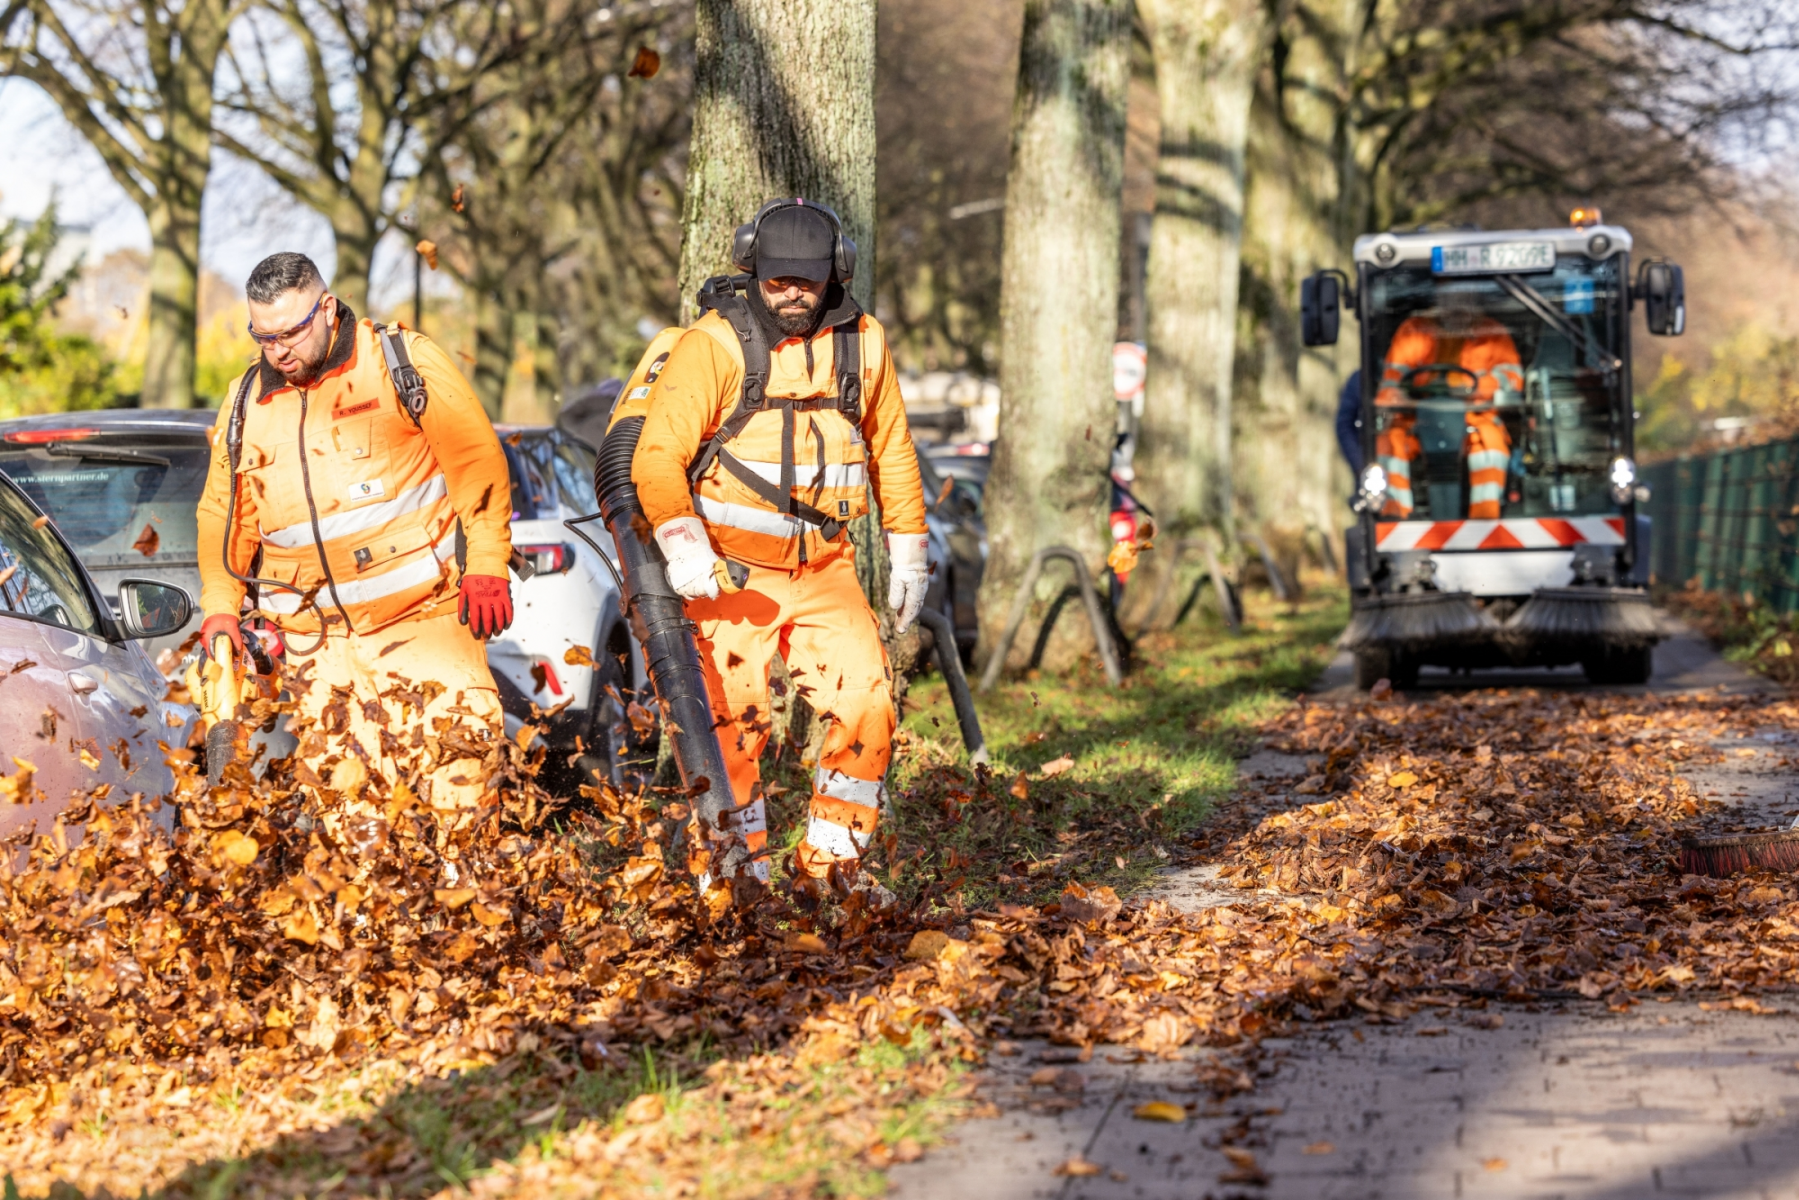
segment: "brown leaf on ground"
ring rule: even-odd
[[[1054,1169],[1053,1174],[1062,1177],[1088,1177],[1097,1175],[1106,1169],[1102,1165],[1093,1163],[1078,1155],[1063,1162]]]

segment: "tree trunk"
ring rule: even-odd
[[[1348,522],[1343,500],[1352,485],[1335,443],[1334,418],[1338,390],[1357,363],[1357,333],[1352,314],[1345,322],[1338,347],[1303,348],[1298,331],[1298,284],[1310,272],[1330,266],[1351,270],[1340,148],[1347,93],[1345,65],[1332,48],[1346,41],[1358,0],[1323,0],[1292,13],[1277,32],[1280,47],[1257,85],[1248,155],[1247,214],[1243,238],[1237,420],[1240,473],[1237,493],[1256,521],[1298,532],[1311,525],[1331,535]]]
[[[199,275],[199,215],[197,203],[190,209],[159,197],[148,210],[152,239],[150,263],[146,356],[140,406],[147,408],[196,408],[195,380]]]
[[[148,46],[150,66],[159,84],[161,135],[148,158],[156,195],[144,208],[152,236],[148,332],[141,406],[159,408],[196,408],[195,377],[200,254],[201,201],[210,172],[214,73],[227,31],[228,17],[224,0],[202,0],[182,7],[172,28],[158,25],[158,38]]]
[[[1146,287],[1148,366],[1145,407],[1135,459],[1138,495],[1157,513],[1165,548],[1180,535],[1201,525],[1213,525],[1234,538],[1234,498],[1232,474],[1232,378],[1239,285],[1239,245],[1244,209],[1244,156],[1252,89],[1268,45],[1268,23],[1262,0],[1138,0],[1153,51],[1160,116],[1160,143]],[[1168,552],[1146,556],[1141,581],[1134,579],[1128,611],[1133,620],[1145,619],[1148,600],[1166,591],[1165,571],[1173,556]]]
[[[560,347],[562,328],[558,314],[547,307],[541,299],[528,319],[532,322],[533,380],[537,409],[544,423],[554,423],[564,396]]]
[[[694,319],[694,295],[707,277],[731,271],[732,233],[769,198],[801,196],[833,206],[860,252],[851,294],[873,309],[876,136],[874,113],[876,0],[698,0],[694,125],[687,174],[680,281],[682,323]]]
[[[1001,285],[1001,409],[991,474],[986,491],[990,554],[980,593],[980,644],[991,654],[1027,564],[1040,548],[1063,543],[1083,554],[1089,571],[1099,571],[1108,547],[1109,461],[1116,423],[1110,350],[1115,340],[1130,17],[1129,0],[1027,0],[1007,181]],[[1092,648],[1092,633],[1071,609],[1052,637],[1043,661],[1054,670]],[[1065,566],[1045,570],[1036,594],[1038,616],[1068,582]],[[1014,644],[1011,662],[1026,662],[1034,640],[1027,635]]]
[[[331,291],[360,317],[373,315],[368,308],[369,284],[375,250],[386,227],[351,195],[341,195],[332,202],[328,215],[334,236],[336,262]]]
[[[471,383],[490,419],[501,420],[514,343],[512,314],[493,289],[474,289],[475,315],[475,358]]]

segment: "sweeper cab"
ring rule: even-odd
[[[1649,498],[1634,465],[1630,314],[1640,305],[1651,335],[1678,336],[1685,326],[1684,280],[1679,266],[1652,258],[1631,269],[1632,235],[1586,208],[1564,229],[1485,231],[1471,228],[1380,233],[1356,239],[1353,277],[1333,268],[1302,282],[1301,336],[1305,346],[1335,345],[1344,303],[1357,315],[1361,337],[1360,436],[1365,463],[1352,506],[1359,516],[1346,538],[1353,617],[1341,643],[1355,653],[1358,685],[1412,685],[1425,664],[1459,669],[1580,664],[1594,683],[1646,683],[1660,630],[1647,596],[1650,522],[1636,507]]]

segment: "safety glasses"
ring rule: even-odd
[[[302,335],[310,328],[322,305],[327,293],[322,293],[307,315],[301,322],[286,330],[270,333],[258,332],[251,323],[246,326],[251,337],[260,345],[290,344],[292,340]]]

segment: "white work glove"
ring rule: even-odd
[[[668,581],[677,593],[686,600],[717,599],[720,593],[717,574],[721,561],[712,546],[703,524],[697,517],[684,517],[669,521],[656,528],[654,537],[664,556]]]
[[[903,633],[912,625],[924,605],[929,583],[928,538],[926,534],[903,534],[887,533],[887,539],[891,565],[890,574],[889,604],[896,615],[896,633]]]

